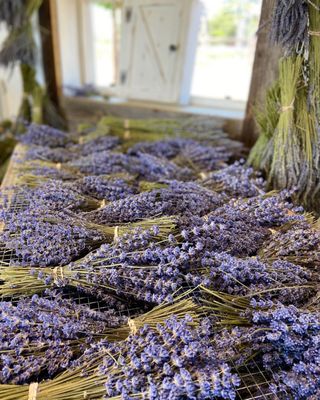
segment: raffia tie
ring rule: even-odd
[[[131,134],[130,133],[130,120],[126,119],[124,121],[124,130],[125,128],[124,137],[126,139],[130,139]]]
[[[135,321],[133,319],[129,318],[128,321],[128,325],[130,329],[130,331],[132,334],[136,334],[138,330],[136,326]]]
[[[36,382],[32,383],[29,386],[28,400],[35,400],[37,399],[38,387],[38,383]]]
[[[293,99],[290,105],[282,106],[281,108],[281,112],[283,113],[294,109],[294,99]]]
[[[118,239],[119,235],[119,226],[116,226],[114,230],[114,241]]]
[[[308,32],[310,36],[313,36],[320,37],[320,31],[315,31],[309,30]]]
[[[57,163],[56,166],[56,167],[59,171],[60,169],[61,171],[62,165],[61,163]]]
[[[64,276],[63,271],[63,267],[55,267],[54,269],[53,267],[52,273],[53,279],[55,284],[59,283],[59,274],[60,272],[60,277],[63,281]]]

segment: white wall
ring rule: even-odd
[[[0,120],[7,119],[11,119],[16,117],[18,113],[23,93],[22,82],[19,68],[17,65],[16,67],[7,69],[0,67]],[[4,24],[0,24],[0,49],[3,42],[7,35],[7,31]]]
[[[83,77],[82,77],[80,61],[81,60],[80,51],[79,34],[77,21],[79,10],[79,0],[56,0],[59,37],[59,44],[61,55],[61,64],[62,80],[64,85],[79,86],[83,83]]]

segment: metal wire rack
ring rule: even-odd
[[[241,379],[241,384],[237,391],[237,399],[242,400],[282,400],[291,398],[288,394],[284,393],[280,398],[272,392],[270,386],[270,376],[268,372],[264,371],[262,366],[257,362],[253,360],[249,364],[239,367],[233,363],[233,370],[238,373]],[[19,191],[13,187],[17,182],[17,174],[20,165],[15,162],[23,154],[24,148],[18,145],[13,155],[5,177],[1,186],[0,204],[3,196],[8,197],[11,210],[17,212],[26,208],[26,204],[23,198],[19,193]],[[84,304],[97,311],[106,311],[109,305],[91,296],[85,295],[75,289],[68,289],[63,291],[63,295],[67,298],[75,300],[79,304]],[[5,265],[14,265],[18,260],[14,252],[5,248],[4,244],[0,244],[0,264]],[[123,301],[124,307],[118,312],[131,318],[141,314],[141,308],[138,304],[129,304]],[[0,225],[0,231],[6,228]]]

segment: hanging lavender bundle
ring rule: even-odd
[[[22,298],[15,303],[0,301],[0,383],[17,383],[22,384],[30,382],[40,376],[45,377],[52,377],[57,373],[70,367],[72,361],[81,355],[85,349],[112,329],[128,322],[127,317],[121,316],[112,309],[102,312],[94,311],[83,305],[78,305],[74,301],[63,298],[59,293],[51,292],[44,299],[35,295],[31,298]]]
[[[289,54],[304,47],[308,47],[308,0],[276,0],[276,1],[272,18],[271,33],[271,38],[273,42],[282,46]]]
[[[197,215],[201,216],[213,210],[222,204],[223,196],[204,188],[197,184],[192,182],[167,181],[168,188],[165,188],[142,193],[113,202],[93,212],[86,214],[86,218],[91,221],[98,223],[109,223],[113,222],[118,223],[131,222],[146,218],[151,218],[160,215]]]
[[[20,11],[23,10],[25,6],[25,1],[23,0],[14,0],[10,1],[1,1],[0,4],[0,21],[5,23],[10,27],[17,28],[24,24],[23,23],[25,18],[25,13]]]

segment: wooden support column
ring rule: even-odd
[[[62,91],[61,65],[60,60],[60,53],[58,35],[58,26],[56,4],[56,0],[43,0],[39,10],[39,20],[42,49],[42,58],[47,91],[50,99],[57,108],[60,109],[60,102]]]
[[[251,147],[257,139],[258,133],[254,118],[254,107],[258,105],[263,105],[265,96],[266,90],[274,81],[277,77],[278,73],[278,64],[280,56],[280,49],[270,43],[270,29],[271,19],[274,7],[275,0],[263,0],[260,20],[258,34],[255,57],[252,74],[251,85],[247,105],[245,117],[242,130],[242,139],[247,146]]]

